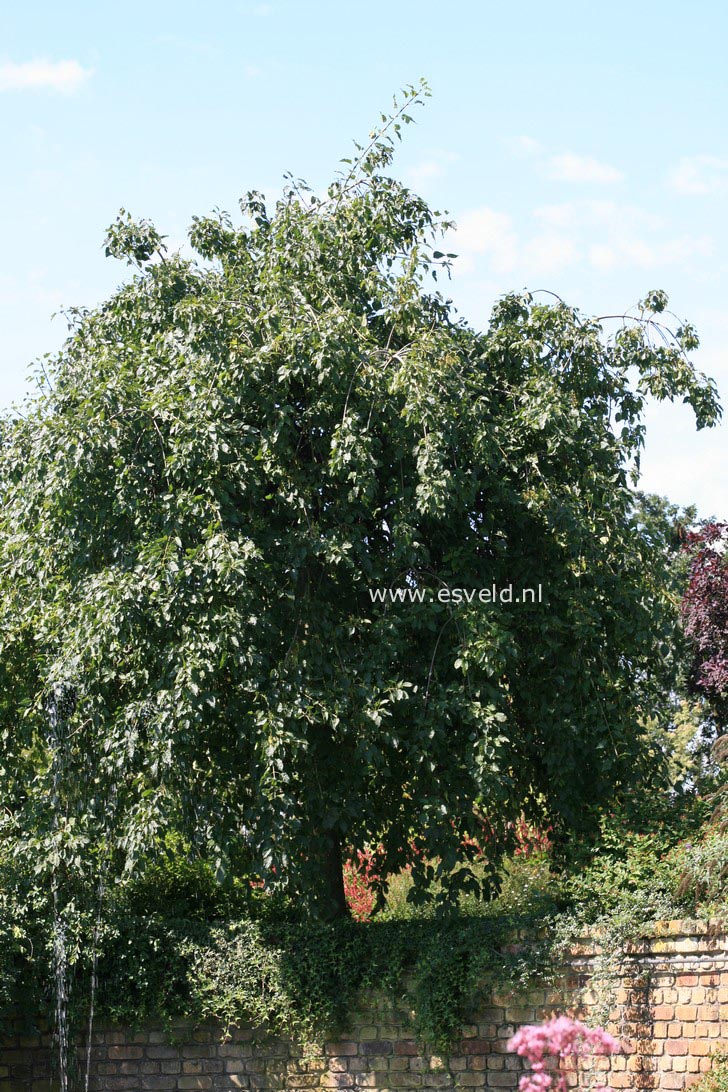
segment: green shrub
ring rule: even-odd
[[[42,893],[35,890],[31,881],[8,860],[0,859],[0,1032],[19,1017],[32,1021],[43,1009],[42,984],[33,963],[43,960],[48,933],[48,904]]]
[[[691,1092],[728,1092],[728,1053],[718,1050],[711,1055],[711,1069],[700,1077],[698,1081],[691,1086]]]
[[[70,900],[67,908],[74,1017],[81,1028],[88,1005],[92,958],[91,933],[99,924],[98,1017],[134,1026],[149,1021],[172,1022],[176,1017],[258,1025],[301,1041],[316,1041],[342,1027],[364,988],[383,990],[412,1010],[415,1031],[421,1040],[443,1050],[490,988],[525,987],[538,972],[549,978],[569,944],[593,923],[601,929],[605,955],[596,972],[606,1007],[624,947],[641,936],[652,919],[679,916],[688,908],[714,909],[725,896],[726,835],[717,828],[698,828],[694,815],[632,831],[624,815],[604,816],[598,842],[576,846],[559,875],[548,850],[516,855],[502,862],[499,896],[489,902],[463,895],[457,912],[440,913],[434,900],[421,907],[407,901],[412,879],[406,871],[391,877],[385,908],[372,921],[317,924],[296,916],[296,907],[253,888],[247,878],[219,883],[211,867],[191,857],[188,846],[172,841],[136,875],[108,888],[99,921],[92,901]],[[0,861],[0,1008],[38,1013],[52,1003],[49,897],[30,876],[24,878]],[[30,982],[44,987],[21,1002],[21,990]],[[537,944],[516,939],[540,934],[547,938]],[[678,888],[681,873],[690,880]]]
[[[420,1039],[444,1050],[489,986],[522,988],[547,965],[545,951],[534,945],[513,943],[514,934],[527,923],[521,918],[497,916],[490,918],[457,914],[429,919],[326,923],[241,920],[212,926],[190,921],[162,921],[152,918],[125,919],[105,940],[99,966],[98,1015],[133,1026],[149,1020],[167,1023],[182,1015],[225,1025],[248,1023],[305,1043],[316,1041],[341,1029],[364,989],[382,990],[414,1011],[413,1028]]]
[[[532,916],[535,920],[553,914],[557,908],[558,884],[553,871],[551,855],[544,850],[527,855],[514,855],[504,860],[501,872],[501,885],[496,904],[499,911],[505,913],[515,913]]]
[[[553,892],[561,908],[577,916],[584,923],[596,923],[608,915],[620,916],[641,914],[646,922],[665,916],[678,916],[689,908],[689,897],[680,890],[674,855],[683,840],[699,836],[705,810],[698,801],[681,810],[677,806],[671,815],[665,805],[655,808],[655,815],[636,829],[631,825],[632,815],[620,811],[603,816],[600,822],[600,836],[594,844],[572,846],[565,868],[554,884]]]
[[[717,826],[710,826],[695,840],[681,842],[671,854],[668,862],[678,879],[677,894],[691,909],[694,914],[701,917],[724,916],[728,913],[728,829]]]

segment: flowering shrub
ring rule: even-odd
[[[520,1092],[543,1092],[552,1086],[554,1077],[546,1071],[547,1066],[546,1057],[556,1057],[561,1065],[566,1059],[597,1055],[609,1055],[621,1051],[621,1044],[602,1028],[590,1028],[580,1022],[565,1016],[556,1016],[540,1025],[526,1025],[520,1028],[508,1043],[509,1048],[527,1060],[533,1071],[520,1078],[519,1085]],[[556,1076],[556,1087],[559,1092],[567,1092],[566,1074],[561,1070]]]
[[[379,865],[377,858],[377,852],[370,848],[363,850],[357,850],[350,859],[345,861],[343,869],[343,880],[346,899],[353,918],[358,921],[364,921],[369,918],[375,906],[376,896],[374,886],[374,882],[378,875]]]

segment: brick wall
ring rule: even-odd
[[[94,1036],[90,1092],[208,1089],[212,1090],[403,1089],[434,1090],[448,1088],[515,1089],[523,1069],[520,1059],[507,1052],[507,1042],[519,1024],[537,1021],[556,1008],[562,1011],[574,1000],[576,987],[586,986],[586,1015],[598,998],[588,993],[599,938],[576,945],[562,983],[534,988],[519,996],[494,994],[463,1031],[450,1056],[441,1058],[414,1042],[408,1012],[371,995],[340,1040],[307,1057],[286,1042],[268,1038],[250,1028],[236,1028],[223,1040],[220,1028],[177,1024],[172,1037],[157,1028],[134,1033],[116,1028],[97,1028]],[[654,936],[626,956],[608,1025],[626,1046],[625,1055],[599,1061],[607,1086],[614,1089],[682,1090],[710,1067],[710,1052],[721,1046],[728,1051],[728,954],[725,931],[704,923],[666,922],[656,927]],[[0,1048],[0,1092],[54,1092],[50,1035],[40,1035],[9,1040]],[[573,1086],[586,1086],[589,1077],[582,1073],[569,1076]]]

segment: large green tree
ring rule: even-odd
[[[346,845],[381,844],[389,868],[403,862],[415,840],[415,879],[436,867],[444,883],[467,882],[467,870],[453,870],[478,812],[495,831],[518,813],[549,818],[559,831],[582,825],[588,807],[628,791],[640,769],[641,728],[665,692],[675,611],[661,551],[635,515],[631,478],[643,439],[642,409],[647,395],[686,400],[702,428],[718,417],[715,389],[685,357],[696,338],[687,326],[661,341],[664,295],[655,292],[607,338],[601,325],[556,299],[506,296],[483,333],[458,318],[433,281],[452,257],[435,249],[444,222],[418,197],[386,173],[412,91],[321,197],[292,179],[273,209],[255,192],[244,198],[239,227],[224,213],[195,220],[189,236],[199,260],[168,253],[153,226],[121,216],[108,235],[107,251],[137,266],[134,278],[95,311],[73,313],[71,333],[35,399],[2,423],[0,554],[0,719],[6,743],[2,772],[9,824],[33,833],[35,851],[62,855],[64,843],[91,850],[101,836],[130,862],[169,825],[185,831],[224,865],[241,844],[260,873],[304,897],[324,917],[344,912],[341,860]],[[439,589],[506,587],[542,587],[541,603],[446,602]],[[393,587],[424,591],[423,601],[375,602],[371,591]],[[60,828],[52,792],[73,819]]]

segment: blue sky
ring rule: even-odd
[[[459,226],[452,248],[460,254],[449,293],[474,325],[485,325],[492,301],[504,291],[526,287],[553,290],[588,313],[622,312],[655,286],[667,290],[674,311],[696,323],[703,342],[695,362],[715,378],[728,403],[728,253],[727,6],[717,2],[590,5],[582,3],[423,2],[371,0],[367,3],[156,0],[111,3],[37,0],[32,4],[7,3],[0,14],[0,128],[4,165],[0,178],[0,406],[22,398],[32,360],[60,345],[65,332],[63,318],[49,319],[59,307],[98,303],[125,277],[123,266],[102,257],[101,239],[120,206],[152,220],[173,244],[181,244],[192,216],[220,206],[235,212],[239,195],[254,187],[274,196],[287,169],[323,188],[356,138],[364,138],[397,89],[425,76],[434,92],[403,145],[395,170],[435,206],[448,209]],[[728,517],[728,425],[697,434],[688,407],[650,407],[642,486],[682,504],[697,502],[702,514]]]

